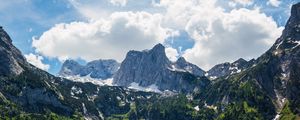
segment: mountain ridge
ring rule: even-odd
[[[151,49],[147,51],[129,51],[127,54],[118,71],[114,76],[113,80],[114,84],[128,87],[132,83],[136,83],[143,87],[154,85],[158,86],[158,89],[163,90],[161,91],[167,90],[174,91],[172,90],[179,91],[187,91],[185,92],[192,91],[196,88],[196,85],[191,84],[193,81],[186,80],[191,77],[199,80],[195,81],[199,81],[201,85],[199,86],[204,86],[210,82],[204,77],[204,71],[196,66],[186,61],[182,58],[179,59],[179,61],[172,63],[167,57],[165,51],[165,47],[161,44],[157,44]],[[197,74],[200,75],[202,76],[197,76]],[[197,72],[195,74],[192,72]],[[201,87],[197,89],[202,89]]]
[[[75,61],[73,60],[66,60],[63,64],[60,71],[59,71],[58,75],[62,77],[67,77],[74,76],[85,77],[87,76],[95,79],[96,80],[103,80],[111,78],[118,69],[120,65],[116,60],[110,59],[98,59],[100,60],[96,60],[88,62],[86,65],[81,65]]]
[[[145,70],[142,75],[155,74],[155,72],[164,70],[168,73],[174,74],[179,78],[186,78],[185,81],[180,81],[180,85],[187,85],[186,88],[177,88],[182,89],[193,90],[188,94],[181,93],[173,95],[138,91],[118,86],[101,86],[90,83],[82,83],[54,76],[27,63],[20,51],[13,45],[8,35],[4,30],[0,30],[0,74],[0,119],[93,119],[97,120],[101,119],[128,119],[135,120],[142,119],[157,120],[161,119],[172,120],[178,119],[183,120],[199,119],[216,120],[247,119],[270,120],[276,119],[285,120],[285,119],[292,120],[300,119],[300,43],[300,2],[292,6],[291,15],[282,34],[271,48],[255,60],[255,64],[238,73],[229,75],[225,77],[220,77],[211,82],[205,83],[205,81],[209,81],[205,76],[200,79],[186,71],[176,70],[172,72],[172,65],[165,56],[162,45],[155,46],[157,50],[141,51],[133,51],[129,52],[125,62],[120,65],[125,65],[126,70],[137,72],[136,69]],[[195,90],[193,84],[203,89]],[[148,69],[157,71],[151,73],[147,73]],[[183,58],[178,61],[185,62]],[[244,60],[237,60],[242,63]],[[136,78],[133,74],[132,78]]]

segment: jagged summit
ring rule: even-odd
[[[116,60],[110,59],[99,59],[101,60],[96,60],[89,62],[85,65],[81,65],[77,62],[73,60],[67,60],[64,62],[60,71],[58,74],[63,77],[70,77],[74,76],[85,77],[89,77],[97,79],[107,79],[112,77],[114,73],[118,70],[119,66],[119,64]]]
[[[114,84],[122,86],[129,86],[132,84],[137,84],[144,87],[151,86],[157,86],[161,90],[190,91],[194,89],[195,85],[191,85],[186,79],[185,75],[198,76],[204,76],[204,71],[196,66],[192,64],[187,62],[184,58],[179,58],[176,63],[172,63],[167,57],[165,51],[165,47],[161,44],[156,44],[151,50],[137,51],[132,51],[128,52],[126,58],[121,64],[120,68],[114,76]]]
[[[179,63],[183,63],[187,62],[184,57],[179,57],[176,62]]]
[[[241,58],[239,58],[239,59],[233,62],[234,63],[243,63],[247,62],[245,59]]]
[[[153,50],[164,50],[166,48],[160,43],[156,44],[152,49]]]
[[[80,66],[80,64],[74,60],[70,59],[66,60],[63,64],[64,65],[62,66],[67,65],[78,66],[76,65]]]
[[[215,79],[221,77],[227,76],[233,74],[238,73],[250,67],[255,64],[255,60],[253,59],[249,61],[244,60],[246,59],[240,58],[239,59],[235,61],[232,63],[227,62],[219,64],[216,65],[207,72],[207,76],[212,79]]]
[[[274,45],[271,49],[271,51],[277,50],[280,49],[287,49],[295,47],[298,47],[300,44],[300,3],[298,3],[292,6],[291,15],[287,22],[280,38],[278,38]],[[276,51],[277,53],[281,53],[283,51]]]
[[[150,51],[150,52],[155,53],[161,54],[165,54],[165,47],[160,43],[156,44]]]
[[[192,74],[199,76],[203,76],[205,75],[205,71],[200,68],[197,66],[189,62],[188,63],[184,57],[179,57],[175,63],[175,65],[177,69],[182,69],[180,70],[186,71]]]
[[[291,22],[295,21],[299,22],[300,21],[296,21],[300,19],[300,3],[296,3],[298,4],[294,4],[292,7],[291,11],[291,15],[290,19],[293,20]]]

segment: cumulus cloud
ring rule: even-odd
[[[221,63],[227,61],[231,62],[239,58],[244,58],[248,59],[257,57],[267,50],[274,42],[279,35],[281,34],[282,28],[279,28],[274,20],[270,17],[268,17],[264,14],[260,13],[259,9],[251,10],[242,8],[240,9],[235,9],[229,12],[225,12],[221,10],[216,10],[210,9],[212,14],[211,15],[205,14],[206,17],[201,17],[204,15],[200,14],[193,17],[186,26],[186,29],[190,35],[194,38],[196,43],[193,48],[186,50],[183,56],[188,60],[198,65],[207,70],[216,64]]]
[[[45,65],[42,61],[44,58],[41,56],[30,53],[31,54],[25,55],[24,55],[27,61],[33,65],[43,70],[47,70],[46,71],[50,68],[50,65],[46,64]]]
[[[171,60],[173,62],[174,62],[178,59],[177,58],[179,55],[176,49],[175,49],[171,47],[166,47],[168,48],[165,48],[166,55],[170,61]]]
[[[172,32],[172,30],[161,27],[160,23],[162,18],[161,14],[150,14],[146,12],[114,12],[108,20],[102,19],[94,21],[86,22],[78,22],[66,23],[58,24],[49,30],[43,33],[42,36],[37,39],[33,39],[32,47],[36,48],[36,52],[48,57],[58,58],[62,61],[66,59],[77,59],[79,58],[84,60],[89,61],[101,58],[106,59],[111,58],[116,59],[119,61],[123,60],[126,54],[130,50],[142,50],[146,48],[150,48],[158,43],[163,43],[164,39],[168,37]]]
[[[281,1],[277,0],[269,0],[267,4],[271,5],[275,7],[279,7],[279,6],[281,3]]]
[[[259,8],[251,9],[243,8],[226,10],[219,5],[218,0],[204,0],[200,1],[194,0],[175,0],[177,1],[169,0],[165,0],[160,2],[157,6],[166,8],[166,11],[164,19],[166,25],[171,26],[175,29],[185,29],[195,42],[193,47],[184,51],[183,55],[188,60],[207,70],[216,64],[229,61],[230,62],[242,57],[248,59],[257,57],[266,51],[273,43],[276,39],[281,34],[282,28],[278,27],[275,21],[261,12]],[[253,4],[253,0],[233,0],[236,4],[249,5]]]
[[[88,61],[101,58],[112,58],[121,61],[129,50],[141,50],[151,48],[158,43],[167,43],[166,38],[171,38],[168,36],[177,33],[173,31],[183,31],[188,34],[186,38],[194,41],[185,46],[192,47],[179,52],[184,57],[189,61],[207,70],[216,64],[229,61],[233,61],[241,57],[248,59],[257,57],[267,50],[281,33],[282,28],[278,27],[275,21],[270,17],[261,12],[259,8],[253,4],[253,0],[229,0],[231,8],[222,5],[225,1],[215,0],[148,0],[144,1],[130,0],[100,0],[102,1],[88,0],[83,1],[77,0],[69,0],[72,5],[85,17],[90,21],[86,22],[75,22],[58,24],[42,34],[39,38],[34,39],[32,44],[36,51],[44,56],[57,58],[64,60],[69,58],[76,59],[80,58]],[[167,57],[174,61],[178,55],[178,51],[175,50],[176,46],[171,46],[166,49]],[[275,1],[277,0],[270,0],[270,4]],[[177,37],[183,40],[182,36]]]

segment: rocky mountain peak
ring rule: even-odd
[[[166,55],[165,51],[165,47],[161,44],[160,43],[156,45],[149,51],[149,53],[147,54],[151,55],[153,60],[158,62],[162,62],[162,64],[169,63],[170,63],[170,62]]]
[[[197,66],[191,63],[186,61],[184,57],[179,57],[175,63],[174,63],[177,69],[185,71],[198,76],[204,76],[205,73],[206,72]]]
[[[286,26],[285,24],[285,29],[284,29],[281,37],[276,41],[275,45],[276,49],[281,48],[289,48],[295,45],[297,45],[299,44],[300,38],[300,3],[296,3],[298,4],[293,5],[291,11],[291,15],[287,22]],[[292,45],[293,43],[294,45]]]
[[[187,62],[184,57],[179,57],[176,62],[177,63],[186,63]]]
[[[0,30],[1,40],[2,41],[6,42],[7,44],[12,43],[12,40],[11,39],[7,33],[3,28],[4,27],[0,26]]]
[[[116,60],[108,59],[99,59],[101,60],[96,60],[89,62],[85,65],[81,65],[77,62],[73,60],[67,60],[64,62],[60,71],[58,74],[63,77],[70,77],[74,76],[85,77],[85,76],[97,79],[107,79],[112,77],[114,73],[118,70],[119,66],[119,64]]]
[[[239,59],[233,62],[234,63],[246,63],[248,61],[244,60],[246,59],[240,58]]]
[[[151,50],[153,52],[159,52],[160,53],[165,51],[165,47],[160,43],[156,44]]]
[[[298,4],[294,4],[292,7],[291,12],[291,19],[296,19],[293,21],[299,20],[300,18],[300,3],[296,3]]]
[[[235,61],[232,63],[227,62],[216,65],[207,72],[207,76],[211,78],[211,79],[215,79],[220,77],[227,76],[233,74],[238,73],[250,67],[255,64],[256,61],[253,59],[249,61],[244,60],[246,59],[240,58],[239,59]]]
[[[70,59],[69,59],[67,60],[63,63],[63,66],[78,66],[81,65],[74,60]]]
[[[21,52],[14,46],[13,46],[11,38],[9,36],[5,30],[1,27],[0,30],[0,76],[5,76],[16,75],[20,74],[23,70],[23,69],[20,64],[27,64],[27,63]]]
[[[177,62],[173,63],[168,59],[165,53],[165,47],[161,44],[156,44],[151,50],[137,51],[132,51],[128,52],[126,58],[121,64],[120,68],[114,76],[114,84],[122,86],[131,86],[131,84],[139,85],[143,87],[154,86],[161,90],[191,91],[194,85],[190,84],[186,76],[204,76],[204,71],[196,66],[188,62],[182,57],[177,60]]]

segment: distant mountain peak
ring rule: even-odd
[[[155,85],[161,90],[174,90],[179,91],[183,90],[187,91],[191,91],[195,85],[191,85],[188,81],[190,81],[185,77],[189,75],[194,76],[204,76],[204,71],[196,66],[188,62],[182,57],[178,59],[174,64],[167,57],[165,51],[165,47],[161,44],[156,44],[151,50],[137,51],[132,51],[128,52],[126,58],[121,64],[120,68],[114,76],[114,84],[122,86],[129,86],[133,83],[137,84],[140,86],[145,87]]]
[[[107,79],[112,77],[114,73],[118,70],[119,66],[119,64],[116,60],[110,59],[98,59],[100,60],[96,60],[89,62],[85,65],[81,65],[77,62],[73,60],[67,60],[64,62],[60,71],[58,74],[63,77],[71,77],[75,76],[84,77],[90,77],[96,79],[103,79],[101,80]]]
[[[233,63],[235,63],[248,62],[244,59],[242,58],[240,58]]]
[[[244,60],[246,59],[240,58],[239,59],[235,61],[232,63],[227,62],[219,64],[216,65],[207,72],[207,76],[211,78],[211,79],[215,79],[220,77],[227,76],[233,74],[238,73],[250,67],[256,63],[255,59],[249,60],[251,61],[248,61]]]
[[[293,19],[293,17],[297,19],[300,19],[300,3],[296,3],[298,4],[294,4],[292,7],[291,12],[291,16]]]
[[[176,62],[179,63],[186,63],[187,62],[185,58],[183,57],[179,57]]]
[[[156,49],[160,50],[164,50],[166,48],[160,43],[156,44],[152,49],[152,50]]]
[[[165,50],[165,47],[160,43],[156,45],[149,51],[152,55],[153,54],[161,56],[166,56]],[[168,57],[164,57],[166,58]]]
[[[81,65],[79,63],[74,60],[70,59],[66,60],[63,64],[64,65]]]

